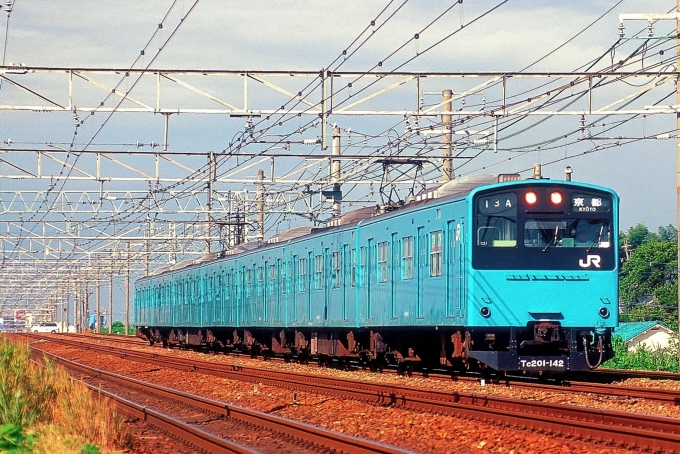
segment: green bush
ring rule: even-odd
[[[677,372],[679,371],[679,350],[677,341],[671,343],[668,348],[660,350],[651,350],[644,344],[638,348],[633,352],[628,351],[625,343],[621,337],[615,336],[612,343],[615,352],[615,356],[603,364],[603,367],[613,369],[638,370]]]
[[[35,439],[35,435],[32,433],[25,434],[21,427],[15,425],[10,423],[0,427],[0,452],[5,453],[20,454],[31,453],[33,450]]]

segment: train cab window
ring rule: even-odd
[[[566,220],[551,220],[543,219],[539,220],[533,219],[527,219],[524,225],[524,245],[527,247],[535,247],[558,246],[561,244],[560,240],[564,237],[564,233],[566,229]]]
[[[560,220],[538,219],[526,219],[524,227],[524,243],[525,247],[560,248],[611,248],[611,230],[609,220],[603,219],[564,219]]]
[[[477,246],[488,247],[515,247],[517,244],[517,196],[513,193],[506,193],[502,194],[497,194],[480,198],[477,203],[477,224],[475,241]]]
[[[607,248],[611,247],[611,229],[608,220],[590,219],[582,219],[576,221],[571,227],[569,233],[570,238],[573,234],[574,242],[574,247],[597,248]],[[568,245],[562,244],[566,247]]]

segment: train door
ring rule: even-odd
[[[351,280],[350,276],[351,270],[351,263],[350,248],[348,244],[343,245],[342,260],[342,271],[341,284],[340,282],[342,293],[342,320],[345,321],[348,319],[347,304],[347,298]]]
[[[300,292],[301,285],[300,266],[299,261],[297,255],[293,255],[292,262],[292,266],[293,268],[291,277],[293,281],[292,287],[290,290],[290,294],[292,310],[292,321],[297,321],[297,307],[298,295]]]
[[[187,313],[187,309],[189,294],[189,289],[188,278],[184,278],[181,282],[182,288],[183,288],[181,296],[178,307],[179,308],[178,315],[178,319],[174,321],[176,322],[176,326],[183,326],[186,322]]]
[[[256,301],[256,307],[253,321],[260,321],[260,316],[266,323],[268,320],[269,311],[271,296],[268,288],[270,285],[270,265],[268,261],[264,261],[264,267],[258,267],[257,280],[258,291]]]
[[[307,319],[310,324],[313,320],[312,295],[312,290],[314,287],[312,280],[312,269],[314,265],[313,251],[308,252],[308,257],[307,264],[305,272],[306,289],[307,311]]]
[[[235,286],[234,290],[236,311],[236,318],[237,326],[242,326],[244,325],[243,321],[245,317],[244,312],[244,302],[245,298],[244,291],[245,267],[240,267],[242,268],[235,273]]]
[[[466,247],[464,222],[462,221],[455,227],[455,239],[458,244],[459,253],[458,254],[458,285],[457,312],[459,316],[464,317],[466,309],[465,307],[467,282],[466,279],[467,274],[465,271]]]
[[[233,326],[234,318],[234,311],[235,309],[231,293],[232,289],[233,275],[232,270],[225,270],[223,281],[224,287],[223,289],[224,313],[225,326]]]
[[[455,258],[456,247],[455,246],[455,221],[448,221],[445,236],[445,242],[446,246],[444,250],[445,269],[447,286],[446,284],[446,317],[456,317],[456,306],[455,301],[457,298],[457,283],[458,279],[457,272],[457,268]]]
[[[214,272],[210,272],[206,277],[207,284],[206,301],[205,309],[203,313],[203,317],[202,321],[201,326],[209,326],[215,323],[215,320],[217,320],[216,314],[218,305],[216,297],[215,276]]]
[[[373,319],[372,306],[372,283],[374,272],[373,268],[375,261],[375,253],[376,255],[375,247],[373,239],[368,239],[367,245],[366,258],[366,274],[365,272],[366,280],[366,316],[367,319]]]
[[[282,305],[284,325],[286,327],[290,326],[290,306],[292,303],[291,298],[293,298],[295,294],[295,288],[293,285],[294,258],[290,256],[285,269],[286,275],[284,281],[284,287],[282,291],[283,298]]]
[[[425,268],[427,264],[426,260],[427,256],[427,238],[423,227],[418,227],[417,242],[417,282],[416,312],[415,316],[418,318],[423,318],[423,301]]]
[[[330,276],[333,265],[332,262],[332,255],[327,247],[326,249],[322,249],[322,276],[323,288],[322,292],[323,302],[323,320],[327,322],[330,308],[329,307],[332,291],[332,284]]]
[[[275,313],[274,317],[275,321],[280,322],[282,318],[281,313],[282,290],[285,289],[285,278],[286,280],[285,265],[281,259],[276,259],[276,263],[274,281],[274,289],[273,289],[275,301],[274,303],[275,307]]]
[[[198,276],[192,275],[189,279],[189,283],[190,289],[189,296],[188,300],[189,304],[187,308],[186,319],[186,326],[192,326],[194,319],[194,313],[197,306],[198,290]]]
[[[391,251],[390,256],[388,259],[390,286],[390,306],[389,317],[394,320],[397,316],[396,301],[396,285],[398,277],[399,265],[398,259],[399,257],[399,250],[398,252],[399,243],[397,239],[397,234],[393,233],[391,236]]]

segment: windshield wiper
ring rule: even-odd
[[[554,236],[547,245],[543,248],[542,252],[546,253],[547,252],[548,252],[552,244],[557,244],[558,235],[559,231],[559,226],[556,226],[555,232]]]
[[[604,224],[602,224],[599,232],[594,238],[592,243],[588,249],[587,249],[586,253],[590,253],[593,249],[594,248],[599,245],[600,240],[603,235],[604,229]]]

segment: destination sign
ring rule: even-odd
[[[609,212],[611,209],[611,199],[607,197],[584,194],[574,194],[571,199],[572,203],[572,212],[585,213],[589,212],[596,213]]]

